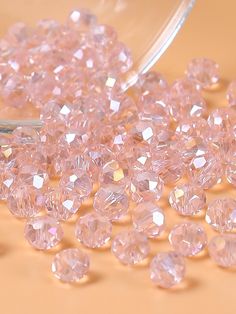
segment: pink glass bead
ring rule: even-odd
[[[195,157],[191,160],[187,173],[189,178],[194,184],[199,185],[204,189],[208,189],[221,182],[224,170],[221,161],[219,157],[216,153],[210,152],[207,150],[203,150],[200,148],[198,148],[195,153]]]
[[[195,92],[194,94],[184,95],[174,95],[170,92],[168,103],[170,108],[170,113],[175,121],[180,121],[184,119],[189,118],[201,117],[205,116],[207,112],[206,107],[206,102],[202,96],[199,93]]]
[[[186,73],[188,78],[193,80],[197,82],[200,86],[207,89],[210,88],[219,82],[219,65],[215,62],[212,60],[205,58],[195,58],[188,64]]]
[[[234,109],[229,107],[224,107],[213,110],[210,114],[207,121],[210,128],[212,132],[211,132],[210,136],[214,139],[215,137],[218,138],[223,135],[224,136],[228,136],[233,132],[234,134],[236,119],[236,113]]]
[[[225,198],[221,199],[217,199],[211,202],[208,207],[207,209],[206,216],[205,218],[207,223],[214,229],[220,232],[229,232],[233,231],[236,227],[236,202],[234,199],[228,198]]]
[[[65,221],[71,218],[79,209],[81,205],[81,200],[79,196],[74,192],[68,189],[62,188],[51,188],[44,194],[45,202],[45,206],[47,214],[52,217],[59,220],[65,220]]]
[[[14,144],[15,143],[18,144],[33,144],[38,143],[40,139],[39,134],[33,127],[18,127],[12,132]]]
[[[149,202],[143,202],[133,209],[132,214],[132,219],[134,228],[139,232],[143,232],[147,236],[151,238],[153,238],[157,237],[164,231],[165,227],[165,216],[163,211],[156,204]]]
[[[6,200],[9,196],[11,192],[11,187],[12,189],[16,176],[16,175],[14,172],[7,169],[6,170],[4,166],[0,171],[0,199],[2,200]]]
[[[96,45],[99,47],[103,46],[104,47],[109,47],[114,44],[117,40],[117,34],[115,30],[115,29],[108,25],[105,25],[101,24],[93,27],[92,30],[93,39]]]
[[[199,93],[200,89],[200,86],[193,80],[186,78],[182,78],[174,81],[173,85],[171,87],[172,92],[176,95],[177,95],[190,96],[188,95]]]
[[[75,235],[78,240],[84,245],[90,248],[98,248],[103,246],[110,240],[112,232],[112,224],[106,218],[99,215],[93,212],[89,213],[84,216],[80,217],[77,221],[75,231]]]
[[[90,13],[90,11],[83,9],[75,9],[77,10],[73,10],[69,15],[67,23],[68,26],[79,30],[81,31],[85,31],[95,25],[97,21],[96,16]]]
[[[208,248],[209,254],[213,261],[220,266],[228,268],[228,267],[232,267],[236,266],[236,235],[234,234],[221,234],[223,235],[218,235],[212,238],[208,244]]]
[[[130,167],[132,167],[134,171],[136,171],[138,172],[143,170],[144,171],[150,170],[152,166],[151,161],[152,163],[152,158],[150,150],[150,147],[146,146],[135,146],[135,147],[131,149],[131,157],[129,161]]]
[[[73,192],[78,194],[78,196],[82,199],[87,198],[91,194],[93,189],[93,185],[90,176],[86,173],[80,170],[70,171],[67,173],[63,174],[63,175],[60,181],[60,187],[69,189]]]
[[[146,73],[141,75],[136,85],[140,90],[142,94],[145,93],[145,94],[148,93],[158,94],[158,95],[163,93],[164,92],[168,89],[168,84],[167,82],[162,75],[162,74],[152,71],[150,71]]]
[[[122,263],[126,265],[131,265],[136,264],[142,261],[147,257],[150,252],[150,248],[146,236],[142,233],[138,233],[137,231],[129,230],[128,231],[124,231],[116,235],[112,242],[112,252],[117,259]]]
[[[186,141],[193,138],[200,138],[204,137],[205,133],[209,127],[206,120],[202,118],[198,118],[194,117],[192,118],[188,118],[183,121],[180,121],[176,128],[175,133],[177,137]]]
[[[226,166],[225,173],[226,178],[228,182],[234,186],[236,186],[236,160],[233,160],[231,163]]]
[[[67,249],[63,250],[56,254],[53,261],[51,266],[52,272],[55,276],[55,277],[64,282],[70,283],[77,282],[83,278],[88,273],[89,269],[90,263],[88,255],[79,249],[77,248],[70,248],[72,249]]]
[[[170,143],[169,144],[168,142],[154,147],[151,153],[152,153],[152,168],[161,178],[164,182],[166,184],[171,184],[176,182],[180,179],[181,179],[185,171],[185,166],[183,160],[183,159],[180,153],[176,148],[172,147]]]
[[[24,184],[28,186],[30,187],[28,188],[34,188],[38,190],[45,190],[49,180],[49,178],[48,174],[44,168],[43,169],[44,165],[37,165],[37,162],[35,157],[34,164],[32,160],[28,165],[28,161],[22,155],[20,158],[16,158],[19,165],[19,170],[18,174],[16,178],[16,184]]]
[[[25,237],[31,246],[32,246],[37,249],[42,250],[47,250],[55,246],[62,240],[63,236],[63,231],[61,226],[57,220],[51,217],[47,216],[42,216],[38,217],[35,217],[28,220],[26,224],[24,234],[25,232]]]
[[[134,126],[130,133],[134,142],[135,143],[140,144],[150,144],[154,142],[155,142],[156,135],[156,131],[153,123],[149,121],[138,121]]]
[[[156,255],[153,259],[150,265],[150,277],[154,284],[161,287],[162,288],[170,288],[178,284],[184,279],[185,275],[185,263],[184,258],[177,253],[175,252],[161,252]]]
[[[192,256],[196,255],[204,249],[207,243],[207,237],[203,227],[199,224],[198,224],[191,222],[185,222],[177,225],[172,229],[169,235],[169,241],[173,248],[176,252],[183,256]]]
[[[163,185],[164,185],[162,180],[155,172],[151,171],[135,171],[131,179],[131,183],[130,187],[131,197],[133,201],[138,203],[144,201],[152,201],[159,200],[162,194],[163,189]]]
[[[16,44],[20,44],[26,41],[28,38],[30,34],[30,30],[24,23],[20,22],[13,24],[9,29],[7,35],[8,39],[13,45]]]
[[[195,215],[202,211],[205,208],[206,204],[206,196],[203,190],[199,187],[195,185],[190,184],[186,184],[184,185],[178,186],[173,189],[170,194],[169,198],[169,202],[172,208],[176,210],[178,214],[185,216],[190,216]]]
[[[125,73],[131,68],[133,64],[131,52],[130,51],[123,43],[117,42],[116,44],[110,52],[109,61],[109,65],[110,69],[116,73]]]
[[[112,185],[107,185],[99,188],[99,189],[96,193],[94,199],[94,208],[97,213],[105,217],[110,220],[118,220],[127,214],[129,205],[129,199],[124,187],[120,186]]]
[[[44,201],[44,197],[42,193],[38,190],[34,188],[27,185],[21,184],[13,187],[10,194],[9,195],[7,200],[7,204],[10,211],[13,215],[19,218],[25,218],[34,216],[38,214],[43,207]]]
[[[227,92],[226,96],[229,106],[234,107],[236,104],[236,80],[235,80],[231,82],[227,90]]]
[[[128,166],[119,162],[115,160],[110,160],[112,161],[107,162],[103,167],[100,174],[99,181],[104,184],[110,184],[127,185],[127,184],[129,180]]]
[[[1,94],[4,104],[18,108],[24,106],[28,103],[29,99],[29,98],[25,89],[24,88],[24,82],[22,77],[21,77],[17,74],[12,74],[5,82],[4,86],[2,88]]]

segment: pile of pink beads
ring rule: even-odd
[[[236,82],[231,83],[227,93],[229,106],[209,112],[201,89],[213,89],[219,82],[218,64],[205,58],[194,59],[188,65],[185,77],[176,81],[170,86],[159,73],[153,72],[142,75],[130,94],[122,92],[120,77],[132,67],[131,54],[125,45],[119,42],[115,30],[108,26],[98,24],[96,17],[86,10],[74,10],[64,25],[52,20],[41,20],[33,30],[21,23],[14,25],[0,42],[0,95],[5,106],[16,106],[23,110],[29,103],[39,108],[43,127],[39,130],[29,127],[17,127],[11,135],[2,134],[0,138],[0,199],[6,200],[10,213],[19,218],[26,218],[25,237],[31,246],[40,250],[47,250],[59,244],[63,238],[63,231],[60,221],[67,221],[80,212],[81,205],[96,191],[93,202],[93,210],[78,218],[75,227],[75,236],[87,248],[98,248],[108,244],[112,236],[112,224],[130,214],[132,221],[132,227],[116,235],[112,240],[111,249],[114,256],[124,264],[136,264],[148,257],[150,250],[148,238],[158,238],[165,230],[165,212],[156,203],[162,197],[164,186],[172,185],[181,180],[173,189],[169,197],[169,204],[178,214],[189,218],[203,213],[206,207],[205,191],[220,183],[224,176],[231,185],[236,184]],[[236,201],[229,198],[215,200],[207,206],[205,221],[219,233],[208,242],[206,233],[202,225],[188,220],[178,224],[169,232],[169,241],[173,251],[157,253],[150,265],[151,280],[158,286],[169,288],[183,280],[185,273],[185,257],[194,256],[207,248],[210,256],[218,265],[225,267],[236,266],[236,205]],[[66,282],[78,281],[89,272],[89,256],[77,248],[68,248],[57,253],[52,264],[52,271],[56,277]],[[56,179],[58,184],[51,184],[51,179]]]

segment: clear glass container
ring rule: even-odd
[[[98,16],[99,22],[113,26],[118,33],[119,40],[124,42],[132,51],[134,62],[132,69],[127,73],[123,79],[123,85],[126,90],[137,81],[138,75],[147,72],[158,60],[168,47],[183,24],[192,8],[196,0],[98,0],[76,0],[76,7],[85,7],[89,9]],[[60,9],[55,8],[55,1],[37,0],[28,2],[21,0],[17,0],[20,4],[20,11],[12,10],[12,5],[1,4],[1,15],[7,17],[6,21],[1,29],[2,36],[11,24],[20,21],[33,25],[38,20],[45,18],[52,18],[64,21],[67,15],[75,6],[74,1],[66,0],[60,2]],[[0,132],[9,132],[17,126],[24,125],[32,125],[36,127],[40,127],[40,121],[34,120],[29,116],[20,114],[20,120],[12,119],[10,112],[10,117],[6,116],[7,109],[4,114],[0,114]],[[33,12],[29,15],[27,12]]]

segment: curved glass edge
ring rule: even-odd
[[[140,62],[136,70],[134,69],[129,72],[124,79],[123,89],[126,90],[132,86],[137,82],[139,75],[145,73],[154,65],[169,46],[184,23],[186,19],[191,11],[195,3],[195,0],[183,0],[175,12],[163,27],[161,34],[157,34],[157,36],[154,40],[154,43],[151,48],[149,52]],[[4,120],[0,119],[0,133],[10,134],[15,128],[23,126],[30,126],[36,129],[40,129],[42,126],[42,122],[39,120]]]
[[[147,72],[153,66],[154,66],[161,56],[166,50],[172,42],[175,37],[183,25],[191,11],[194,5],[196,0],[183,0],[173,15],[169,19],[163,27],[161,34],[157,34],[157,36],[154,40],[154,42],[148,53],[138,64],[137,68],[132,70],[128,73],[124,79],[123,88],[125,90],[134,85],[137,81],[139,75]]]

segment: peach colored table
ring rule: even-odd
[[[54,252],[44,253],[35,251],[28,246],[23,239],[23,222],[17,220],[8,214],[4,204],[0,206],[0,313],[7,314],[40,314],[44,313],[71,314],[146,314],[194,314],[200,312],[210,314],[234,314],[236,310],[235,294],[236,290],[236,272],[223,270],[214,265],[207,256],[187,261],[187,277],[185,283],[173,291],[166,291],[154,287],[149,280],[147,264],[132,268],[123,266],[117,262],[108,250],[100,251],[87,251],[91,258],[91,275],[88,282],[77,286],[69,286],[61,283],[54,279],[50,272],[50,266]],[[208,56],[218,61],[221,66],[222,86],[218,91],[206,95],[211,108],[215,104],[220,106],[225,104],[224,94],[226,85],[231,79],[236,78],[236,65],[235,61],[236,51],[235,37],[236,23],[235,15],[236,9],[236,0],[221,1],[217,0],[198,0],[194,11],[175,41],[155,68],[164,73],[170,81],[182,75],[188,60],[195,56]],[[44,16],[44,12],[50,12],[53,17],[63,17],[69,9],[76,6],[76,1],[63,0],[0,0],[0,28],[1,32],[11,23],[19,17],[28,17],[32,20]],[[236,196],[235,190],[227,184],[223,184],[207,194],[208,201],[216,197],[226,195]],[[65,226],[66,238],[62,246],[81,246],[73,239],[73,222]],[[181,219],[168,208],[167,202],[163,200],[161,204],[166,210],[168,221],[168,228]],[[151,241],[153,254],[160,250],[165,250],[169,248],[167,240]],[[121,229],[121,226],[115,226],[114,233]],[[214,233],[208,228],[208,233],[211,237]]]

